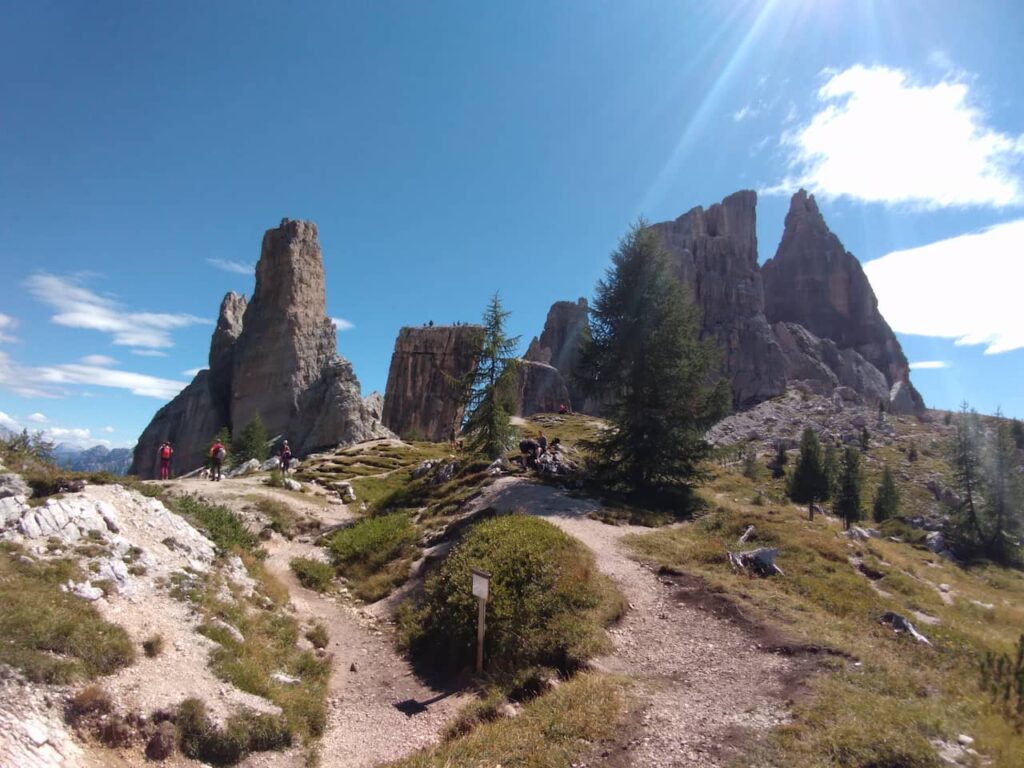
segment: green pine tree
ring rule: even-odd
[[[581,350],[581,375],[577,381],[585,391],[602,397],[610,424],[595,444],[598,473],[608,483],[641,496],[688,487],[700,479],[699,465],[711,452],[704,438],[707,429],[727,413],[730,396],[727,382],[718,376],[719,353],[710,340],[700,340],[700,317],[657,234],[642,219],[633,226],[612,255],[612,264],[598,285],[592,312],[591,336]]]
[[[801,438],[800,452],[794,472],[790,479],[789,492],[790,498],[796,503],[808,503],[827,499],[830,495],[829,481],[825,469],[821,446],[816,433],[811,427],[806,427]]]
[[[985,549],[988,556],[1001,562],[1009,562],[1017,555],[1019,547],[1016,543],[1024,529],[1024,483],[1018,463],[1016,446],[1011,425],[997,408],[995,426],[991,431],[984,460],[982,514],[985,531]]]
[[[861,505],[862,471],[859,451],[852,447],[847,447],[844,454],[839,496],[836,505],[836,510],[843,519],[845,528],[849,529],[851,525],[861,519]]]
[[[838,497],[841,474],[841,468],[839,452],[835,445],[830,442],[825,450],[823,465],[825,475],[827,483],[828,493],[827,498],[834,499]]]
[[[269,455],[269,436],[266,428],[258,411],[236,437],[231,446],[235,465],[240,465],[251,459],[255,459],[261,462],[265,461]]]
[[[788,456],[783,445],[780,442],[777,447],[776,454],[771,466],[772,470],[772,478],[777,479],[785,478],[785,467],[788,461]]]
[[[512,388],[512,381],[517,369],[517,361],[514,355],[520,337],[507,337],[504,324],[511,313],[503,310],[499,296],[496,292],[492,297],[483,317],[484,333],[479,362],[469,389],[468,405],[464,431],[469,437],[469,449],[495,459],[509,447],[516,433],[511,424],[510,416],[514,406]]]
[[[951,521],[950,533],[956,549],[966,552],[981,546],[986,537],[982,527],[979,507],[976,502],[981,486],[981,458],[982,428],[977,413],[970,409],[965,401],[956,417],[950,460],[960,495],[960,502]]]
[[[860,441],[861,451],[868,452],[870,445],[870,434],[866,426],[861,427]]]
[[[896,485],[894,476],[888,464],[885,463],[881,480],[875,494],[873,505],[873,517],[876,523],[895,517],[898,513],[900,501],[900,496]]]

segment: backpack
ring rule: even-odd
[[[218,460],[222,460],[226,454],[226,449],[222,446],[218,446],[214,451],[214,458]]]
[[[171,447],[166,445],[161,448],[160,456],[164,459],[169,459],[171,456]]]

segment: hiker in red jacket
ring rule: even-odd
[[[160,463],[160,480],[168,480],[170,475],[170,464],[173,453],[173,449],[169,441],[164,441],[161,445],[158,452]]]
[[[216,440],[211,447],[210,454],[211,464],[210,481],[220,481],[223,461],[226,455],[226,449],[221,441]]]

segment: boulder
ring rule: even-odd
[[[812,196],[801,190],[792,197],[782,238],[775,256],[764,264],[764,311],[769,323],[797,323],[819,339],[829,339],[838,350],[853,350],[884,375],[887,391],[899,383],[895,400],[888,395],[889,411],[917,413],[923,410],[923,401],[910,382],[908,362],[895,335],[878,310],[877,300],[859,262],[828,228]]]
[[[259,471],[261,467],[261,464],[258,459],[253,458],[227,472],[227,477],[232,478],[238,477],[255,472]]]
[[[530,416],[537,413],[556,413],[562,404],[569,404],[571,396],[561,372],[554,366],[545,363],[522,360],[517,364],[515,391],[515,416]]]
[[[785,392],[786,383],[785,360],[764,314],[765,294],[758,262],[756,231],[756,193],[748,190],[735,193],[707,209],[697,207],[673,221],[651,225],[675,260],[679,277],[690,287],[694,300],[702,312],[702,335],[715,338],[723,351],[722,372],[731,381],[734,404],[738,407],[747,407]]]
[[[382,423],[401,438],[437,441],[447,440],[451,429],[462,423],[463,408],[460,404],[460,383],[476,370],[483,340],[483,327],[474,325],[405,327],[400,330],[391,360],[382,414]]]
[[[0,499],[12,497],[22,497],[26,498],[31,496],[33,492],[31,488],[20,475],[9,473],[4,474],[0,474]]]

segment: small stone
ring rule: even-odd
[[[295,685],[300,683],[301,679],[297,677],[291,676],[281,672],[276,672],[271,675],[272,680],[281,684],[290,685]]]
[[[350,666],[350,671],[354,673],[357,672],[357,666],[355,662],[352,662]]]
[[[33,744],[38,747],[44,745],[48,740],[48,734],[46,729],[40,722],[33,720],[27,720],[24,725],[25,733]]]
[[[950,587],[947,583],[942,583],[938,585],[941,592],[948,593],[950,592]]]
[[[957,739],[958,742],[961,746],[968,747],[972,746],[974,743],[974,739],[969,736],[964,734],[960,734]]]

